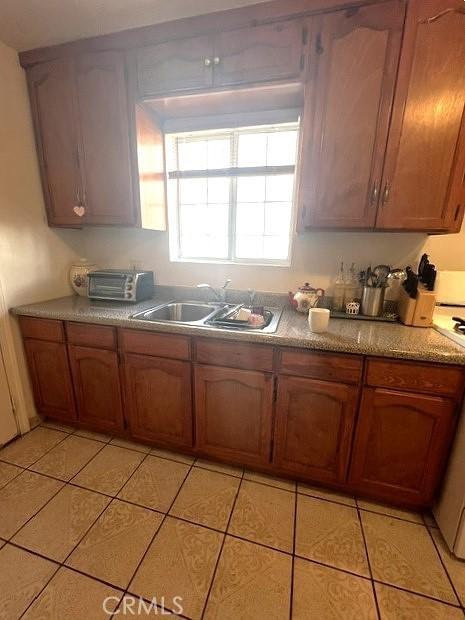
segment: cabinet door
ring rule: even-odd
[[[123,419],[118,360],[117,353],[113,351],[68,345],[72,375],[77,404],[78,416],[79,421],[90,425],[100,430],[110,432],[123,429]]]
[[[191,366],[189,362],[129,354],[125,358],[125,384],[126,402],[129,412],[129,424],[131,433],[133,437],[173,446],[191,447],[193,432],[191,382]]]
[[[139,93],[141,97],[181,91],[210,88],[212,84],[213,58],[213,48],[210,36],[200,36],[193,38],[166,42],[141,49],[137,55],[137,64]]]
[[[403,1],[394,1],[331,14],[314,23],[314,44],[304,112],[301,146],[300,191],[301,227],[342,228],[372,228],[375,222],[386,142],[400,48],[405,7]]]
[[[27,73],[33,119],[48,221],[51,226],[71,226],[80,224],[80,219],[73,209],[81,203],[81,184],[78,167],[78,144],[76,120],[74,78],[72,61],[65,59],[58,60],[33,66]]]
[[[203,453],[214,457],[247,465],[262,465],[270,462],[273,393],[273,383],[271,374],[252,371],[216,367],[199,366],[195,368],[196,432],[197,447]]]
[[[303,56],[304,25],[302,21],[297,20],[275,24],[258,26],[224,32],[217,35],[215,42],[215,54],[213,59],[214,69],[214,86],[224,86],[284,79],[298,78],[302,70]]]
[[[382,199],[377,222],[377,228],[430,231],[459,228],[465,205],[465,27],[465,6],[463,0],[412,0],[409,5],[384,173]]]
[[[25,339],[24,344],[37,411],[42,415],[67,422],[73,422],[76,418],[71,377],[66,348],[66,345],[62,343],[37,340]]]
[[[87,54],[78,58],[76,68],[76,77],[78,101],[78,109],[82,142],[81,164],[84,187],[83,203],[86,211],[82,219],[87,224],[109,224],[130,225],[136,223],[137,217],[132,191],[130,146],[129,137],[129,116],[126,85],[124,56],[116,52],[103,52],[94,54]]]
[[[440,478],[455,424],[455,401],[444,398],[391,391],[381,389],[365,388],[358,420],[351,467],[350,482],[360,491],[381,499],[401,501],[425,505],[431,502]]]
[[[274,464],[281,469],[304,476],[315,481],[332,481],[343,482],[346,478],[355,417],[358,392],[358,387],[302,378],[279,376],[274,456]]]

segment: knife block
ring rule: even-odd
[[[406,325],[420,327],[430,327],[432,323],[433,315],[436,303],[436,295],[434,291],[428,291],[420,283],[416,298],[413,300],[401,286],[399,290],[398,312],[401,322]]]

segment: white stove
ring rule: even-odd
[[[433,316],[433,325],[435,329],[461,346],[465,347],[465,271],[443,271],[438,273],[437,283],[435,291],[438,305]],[[463,322],[453,320],[455,317]]]
[[[461,346],[465,347],[465,307],[459,306],[437,306],[433,318],[433,326],[438,331]],[[463,323],[454,320],[455,318],[460,319]]]

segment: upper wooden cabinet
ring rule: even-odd
[[[136,223],[137,215],[133,200],[129,140],[129,121],[124,56],[116,51],[84,55],[73,59],[63,59],[35,66],[28,70],[28,79],[48,220],[51,226],[79,226],[83,224],[110,224],[131,225]]]
[[[408,11],[393,114],[385,165],[381,203],[376,227],[399,230],[459,230],[465,205],[465,5],[463,0],[411,0]]]
[[[404,1],[396,0],[386,3],[338,12],[314,21],[312,35],[313,45],[310,52],[310,63],[302,130],[300,170],[300,189],[301,227],[342,228],[372,228],[375,222],[390,115],[400,48],[405,9]]]
[[[292,20],[274,24],[257,26],[221,32],[216,35],[196,37],[162,43],[142,49],[137,52],[138,88],[140,96],[147,97],[182,91],[187,91],[287,79],[297,79],[303,68],[303,46],[306,36],[305,26],[301,20]]]

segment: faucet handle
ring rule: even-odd
[[[227,288],[232,281],[232,280],[228,278],[225,282],[222,288],[225,289]]]
[[[257,292],[253,289],[249,288],[248,290],[249,300],[249,305],[252,307],[254,304],[256,293]]]

